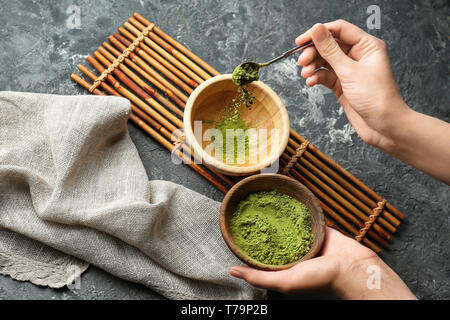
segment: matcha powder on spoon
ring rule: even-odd
[[[244,85],[258,80],[259,74],[259,68],[260,68],[257,64],[253,63],[244,63],[235,68],[232,74],[232,81],[238,86],[242,86]]]
[[[291,197],[275,191],[263,191],[249,194],[245,199],[240,202],[230,222],[231,230],[235,244],[246,254],[250,257],[262,263],[272,265],[282,265],[297,261],[309,252],[313,242],[314,237],[312,233],[311,222],[311,217],[307,207],[302,203]]]

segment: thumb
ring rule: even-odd
[[[276,271],[265,271],[259,270],[246,266],[235,266],[230,269],[230,275],[244,280],[253,286],[283,292],[288,292],[291,279],[289,275],[288,270]]]
[[[242,279],[254,286],[287,293],[295,293],[312,291],[318,289],[323,288],[329,285],[337,275],[336,263],[324,256],[320,256],[297,264],[289,269],[278,271],[267,271],[259,270],[246,266],[235,266],[230,269],[230,274],[235,277]]]
[[[339,45],[334,38],[327,28],[322,24],[315,24],[311,29],[311,36],[315,46],[317,50],[324,60],[326,60],[337,74],[341,73],[347,69],[352,62],[352,61],[342,50]]]

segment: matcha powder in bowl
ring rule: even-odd
[[[306,205],[295,199],[287,195],[282,194],[275,190],[271,191],[262,191],[249,194],[244,200],[240,201],[230,221],[230,228],[235,244],[249,257],[261,263],[272,265],[285,265],[296,261],[300,259],[310,251],[314,238],[311,225],[311,216]]]

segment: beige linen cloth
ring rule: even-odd
[[[231,266],[239,263],[226,246],[220,234],[218,219],[219,203],[181,186],[165,181],[149,181],[136,149],[129,136],[126,125],[130,109],[129,100],[113,97],[85,96],[63,96],[10,92],[0,92],[0,272],[16,279],[52,287],[61,287],[71,282],[91,264],[103,269],[118,277],[145,285],[168,298],[177,299],[246,299],[265,298],[266,291],[254,288],[242,281],[229,276],[228,271]]]

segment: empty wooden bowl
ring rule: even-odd
[[[220,226],[223,238],[230,249],[241,261],[253,267],[264,270],[269,270],[273,271],[287,269],[300,262],[315,257],[319,252],[323,244],[325,233],[325,226],[324,215],[317,199],[310,190],[296,180],[286,176],[277,174],[260,174],[245,178],[233,186],[226,195],[221,205],[220,212]],[[230,229],[230,221],[240,201],[245,199],[248,194],[261,191],[271,191],[275,189],[280,193],[285,194],[305,204],[311,215],[312,231],[314,238],[310,251],[299,260],[286,265],[270,265],[262,263],[251,258],[239,249],[234,242],[232,233]]]
[[[228,164],[215,157],[204,150],[211,142],[204,138],[204,133],[209,129],[214,128],[216,123],[222,120],[225,108],[232,104],[232,100],[238,96],[238,87],[231,81],[231,73],[214,77],[204,82],[195,89],[188,99],[184,113],[184,129],[186,141],[201,159],[202,163],[224,174],[236,176],[256,173],[276,162],[288,144],[290,124],[287,111],[283,103],[276,93],[261,81],[253,82],[246,86],[253,94],[255,98],[251,108],[240,107],[240,118],[245,121],[249,128],[266,129],[267,135],[267,147],[265,152],[259,152],[258,145],[257,156],[241,164]],[[201,129],[197,130],[194,126],[194,121],[201,121]]]

